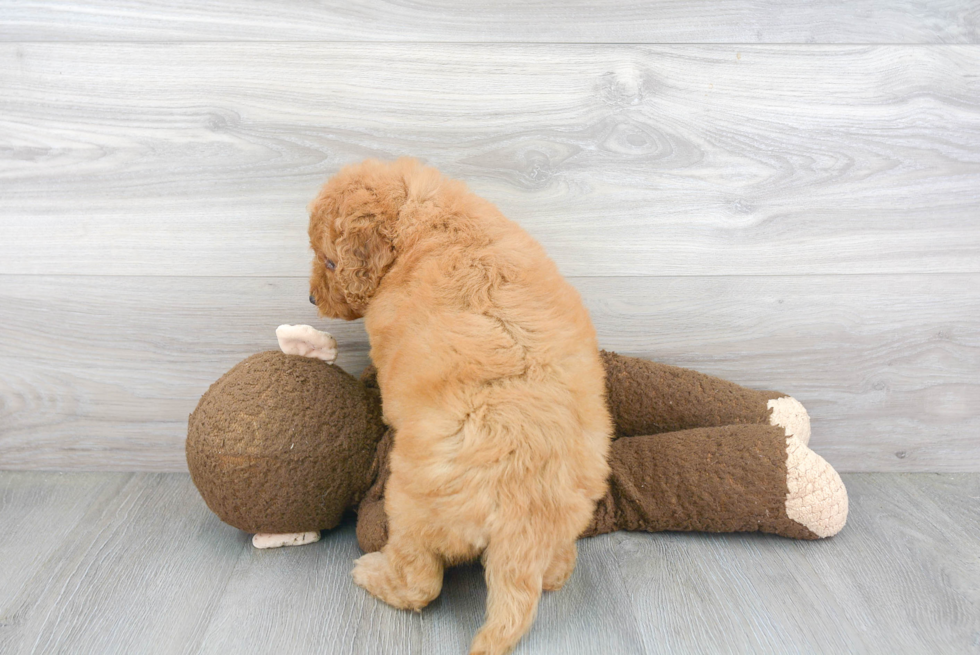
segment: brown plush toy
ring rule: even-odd
[[[608,401],[616,431],[610,454],[610,489],[598,505],[585,537],[619,530],[736,532],[758,531],[807,540],[831,536],[843,527],[847,514],[847,495],[839,476],[829,464],[807,447],[810,421],[801,403],[782,393],[752,390],[692,371],[603,351]],[[210,508],[226,523],[257,535],[252,539],[257,548],[301,544],[319,539],[319,531],[337,526],[347,508],[356,508],[358,544],[367,552],[379,550],[388,538],[383,496],[393,435],[382,423],[380,395],[372,366],[358,380],[328,363],[337,355],[332,337],[307,326],[281,326],[277,333],[285,354],[267,351],[244,360],[211,386],[190,418],[186,452],[192,478]]]

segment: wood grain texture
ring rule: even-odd
[[[616,560],[635,614],[652,618],[644,635],[647,652],[676,652],[689,650],[693,641],[700,652],[773,653],[798,652],[968,652],[980,645],[980,595],[980,543],[975,525],[962,525],[931,502],[926,491],[932,477],[948,480],[950,506],[966,510],[975,504],[976,476],[844,475],[850,501],[848,525],[833,539],[809,543],[771,539],[760,535],[661,534],[650,537],[652,544],[641,543],[636,534],[614,533],[607,538],[618,545]],[[651,559],[651,544],[657,555]]]
[[[0,299],[0,414],[1,468],[128,470],[186,470],[184,450],[188,416],[207,387],[246,355],[278,348],[274,329],[281,323],[316,323],[316,310],[308,303],[308,288],[304,279],[206,278],[117,278],[2,276]],[[350,371],[359,371],[367,362],[367,344],[362,325],[337,322],[328,327],[344,346],[337,363]]]
[[[324,179],[344,163],[372,156],[414,155],[469,183],[542,241],[566,275],[586,276],[980,272],[980,81],[980,47],[466,45],[462,44],[19,44],[0,45],[0,215],[0,274],[293,276],[308,268],[305,206]]]
[[[806,558],[813,572],[834,597],[849,599],[839,616],[864,634],[865,652],[967,652],[980,650],[980,541],[976,519],[971,522],[961,520],[966,514],[976,515],[980,479],[970,475],[876,476],[847,476],[846,483],[853,509],[841,541],[832,540],[826,559]],[[948,489],[941,503],[932,494],[939,480]],[[859,554],[875,550],[876,556],[863,562]],[[918,626],[932,624],[936,629],[920,630]],[[854,579],[866,581],[856,588]]]
[[[908,276],[700,277],[656,278],[573,278],[596,324],[601,347],[695,369],[756,388],[774,388],[796,396],[813,416],[813,447],[840,471],[980,471],[980,280],[980,275],[914,275]],[[0,276],[0,469],[185,470],[183,447],[187,417],[208,385],[245,356],[276,347],[274,327],[281,323],[311,323],[332,332],[340,342],[340,366],[356,374],[366,364],[368,344],[361,322],[318,321],[303,278],[245,278]]]
[[[65,540],[87,516],[91,506],[104,502],[119,491],[126,476],[99,473],[49,474],[35,474],[15,472],[0,472],[0,580],[0,650],[3,646],[6,629],[22,622],[24,606],[18,602],[18,595],[28,582],[43,569]]]
[[[631,279],[627,282],[607,281],[613,290],[587,278],[579,282],[600,333],[603,347],[705,372],[754,388],[783,390],[802,401],[813,418],[813,448],[836,467],[849,471],[980,471],[980,323],[980,276],[869,276]]]
[[[24,2],[8,0],[5,4],[0,40],[218,41],[258,40],[309,41],[626,42],[668,43],[980,43],[980,13],[974,4],[960,0],[881,2],[862,0],[787,3],[776,0],[613,0],[599,4],[576,0],[557,3],[546,0],[505,3],[453,2],[449,0],[371,2],[263,3],[258,1],[193,3],[181,2],[101,0],[82,3],[60,0]]]
[[[9,595],[18,602],[0,602],[0,649],[11,654],[38,652],[161,653],[293,652],[461,654],[482,620],[485,592],[480,565],[474,564],[449,569],[441,596],[420,614],[391,609],[353,585],[348,573],[359,551],[350,521],[308,546],[259,552],[247,546],[247,535],[220,523],[207,509],[186,475],[0,473],[0,525],[13,516],[54,542],[44,567],[21,578]],[[851,505],[849,523],[837,537],[813,543],[757,534],[739,535],[613,533],[579,542],[579,566],[563,590],[545,594],[537,620],[514,655],[550,654],[718,652],[737,653],[838,652],[858,653],[973,652],[980,644],[980,531],[975,512],[980,486],[979,474],[845,474]],[[61,497],[67,487],[92,496],[84,518],[67,530],[52,530],[51,520],[74,520],[75,508]],[[6,561],[31,561],[35,545],[29,540],[0,541]]]
[[[31,579],[21,586],[10,606],[18,620],[0,629],[0,649],[5,653],[50,652],[111,653],[185,653],[187,644],[198,643],[229,577],[248,544],[247,536],[223,524],[209,513],[187,475],[107,475],[108,484],[115,485],[115,494],[102,494]],[[30,541],[20,543],[21,550],[33,548]],[[38,525],[39,534],[48,530],[48,526]]]
[[[232,575],[196,652],[202,653],[265,652],[265,645],[276,645],[271,650],[283,653],[349,653],[353,655],[398,655],[421,652],[420,645],[424,622],[420,615],[409,612],[387,612],[351,582],[352,561],[361,555],[356,539],[351,539],[354,527],[348,523],[328,533],[313,548],[299,547],[260,551],[247,547]]]

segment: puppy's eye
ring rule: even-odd
[[[322,260],[326,268],[331,271],[335,270],[336,266],[333,260],[329,259],[324,256]]]

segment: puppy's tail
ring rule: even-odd
[[[533,623],[542,591],[544,574],[550,560],[552,549],[528,530],[493,535],[484,553],[483,559],[488,590],[486,620],[472,643],[470,655],[503,655],[510,652]]]

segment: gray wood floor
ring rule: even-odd
[[[450,570],[442,596],[421,614],[397,611],[377,602],[351,583],[348,570],[359,553],[350,523],[328,533],[320,543],[295,549],[256,551],[249,546],[248,536],[219,522],[206,508],[186,474],[70,473],[4,472],[0,480],[0,653],[226,653],[230,652],[365,653],[462,653],[482,620],[485,590],[478,564]],[[827,541],[800,542],[759,535],[652,534],[618,533],[580,542],[580,563],[565,589],[544,597],[538,620],[516,653],[964,653],[980,650],[980,474],[852,474],[844,476],[851,500],[850,521],[841,534]]]
[[[343,366],[355,372],[365,364],[367,346],[362,324],[320,321],[307,301],[306,205],[324,179],[346,163],[366,157],[416,156],[469,183],[537,237],[588,303],[603,347],[791,393],[812,410],[815,449],[842,471],[980,471],[980,22],[978,3],[965,0],[850,1],[678,0],[583,2],[457,3],[450,0],[284,3],[37,0],[0,7],[0,469],[182,471],[186,418],[208,385],[241,358],[274,346],[273,329],[280,323],[312,323],[337,335]]]

